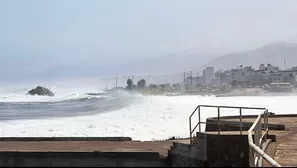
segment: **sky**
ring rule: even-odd
[[[244,51],[259,47],[275,41],[282,41],[297,42],[297,3],[293,0],[239,0],[226,0],[222,1],[214,0],[129,0],[41,0],[0,0],[0,76],[3,80],[22,77],[24,78],[33,74],[40,74],[57,69],[58,73],[66,69],[71,72],[71,67],[82,68],[81,72],[100,71],[100,75],[117,73],[117,71],[126,72],[122,65],[134,66],[133,62],[150,60],[151,63],[166,56],[170,58],[171,54],[182,58],[185,53],[189,53],[193,56],[206,61],[205,55],[210,54],[218,56],[224,53]],[[149,73],[151,65],[144,71]],[[138,66],[129,72],[142,68]],[[170,67],[170,63],[163,67]],[[93,67],[103,67],[98,69]]]

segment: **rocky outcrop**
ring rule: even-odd
[[[39,86],[34,89],[30,90],[27,94],[28,95],[32,95],[47,96],[54,96],[54,92],[53,94],[49,89]]]

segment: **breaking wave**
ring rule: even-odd
[[[32,119],[38,118],[61,117],[82,116],[87,115],[91,115],[108,112],[120,109],[127,106],[132,103],[136,100],[141,98],[141,95],[135,93],[131,93],[124,91],[114,91],[107,93],[79,93],[77,92],[68,94],[57,94],[53,97],[41,96],[35,96],[25,95],[26,92],[9,94],[4,95],[0,96],[0,120]]]

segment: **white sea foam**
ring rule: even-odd
[[[218,98],[211,96],[207,97],[199,96],[178,96],[174,97],[160,96],[145,96],[119,110],[90,116],[85,116],[61,118],[38,119],[30,120],[20,120],[2,121],[0,124],[0,136],[129,136],[134,139],[141,140],[164,139],[173,136],[187,137],[189,134],[189,124],[188,117],[198,104],[219,105],[244,106],[263,107],[267,108],[272,112],[279,114],[288,113],[297,113],[295,110],[297,96],[251,97],[222,97]],[[208,117],[216,116],[216,109],[204,109],[201,116],[204,119]],[[221,115],[238,115],[238,111],[232,110],[222,110]],[[244,114],[258,114],[260,111],[244,111]],[[193,122],[198,118],[194,117]]]

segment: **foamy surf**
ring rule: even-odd
[[[222,97],[184,96],[176,96],[172,97],[162,96],[144,96],[132,102],[125,104],[119,109],[112,109],[108,112],[84,116],[62,117],[56,118],[16,120],[1,121],[1,125],[0,136],[50,136],[54,137],[65,136],[129,136],[137,140],[165,139],[174,136],[186,137],[189,136],[189,128],[188,118],[194,109],[198,104],[219,105],[244,106],[261,107],[266,107],[272,112],[279,114],[286,113],[295,113],[295,104],[297,96],[255,97]],[[207,117],[216,117],[216,109],[204,109],[202,115],[204,121]],[[240,113],[235,110],[222,110],[221,115],[237,115]],[[243,114],[258,114],[260,111],[243,111]]]

